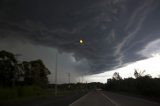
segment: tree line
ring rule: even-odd
[[[16,57],[13,53],[2,50],[1,52],[0,50],[0,86],[3,87],[8,87],[22,85],[36,85],[41,87],[45,87],[48,83],[48,80],[47,75],[51,74],[49,73],[51,72],[47,69],[42,60],[38,59],[39,60],[27,61],[21,61],[23,62],[18,61]]]
[[[139,71],[135,69],[135,70],[134,74],[135,78],[129,77],[131,78],[125,78],[123,79],[120,75],[120,74],[116,72],[114,73],[112,78],[107,80],[107,84],[105,85],[105,89],[107,90],[119,92],[126,92],[135,94],[139,94],[149,96],[153,96],[160,97],[160,78],[152,78],[152,76],[150,75],[144,75],[144,72],[146,71]]]

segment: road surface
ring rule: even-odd
[[[94,90],[94,91],[91,92],[82,97],[71,104],[68,106],[160,106],[160,104],[155,102],[148,101],[143,99],[129,96],[126,96],[122,95],[109,92],[99,91]]]
[[[9,103],[1,104],[0,102],[0,106],[160,106],[160,104],[159,104],[155,102],[148,101],[141,98],[137,98],[135,97],[122,95],[114,93],[103,91],[98,90],[94,90],[84,95],[84,93],[73,93],[65,96],[59,97],[52,97],[41,98],[33,99],[21,102],[13,103]],[[82,96],[83,95],[85,96]]]
[[[82,92],[80,93],[76,92],[72,92],[74,93],[70,93],[64,96],[60,96],[54,97],[55,96],[45,97],[36,98],[32,99],[32,98],[28,100],[11,102],[0,103],[0,106],[67,106],[78,99],[79,98],[83,96],[84,94],[85,96],[85,91],[84,93]]]

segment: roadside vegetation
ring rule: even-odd
[[[0,51],[0,100],[2,101],[12,99],[14,99],[26,97],[43,95],[47,94],[47,93],[45,89],[46,88],[48,84],[48,80],[47,75],[51,74],[44,64],[42,60],[38,59],[40,60],[27,61],[23,61],[21,62],[16,59],[16,55],[15,55],[12,53],[5,51]]]
[[[50,73],[50,72],[44,64],[42,60],[38,59],[39,60],[27,61],[20,61],[17,59],[17,55],[14,54],[10,52],[4,51],[0,51],[0,102],[10,102],[20,100],[24,100],[32,98],[48,96],[55,96],[55,84],[49,84],[47,75],[51,74]],[[76,93],[83,94],[87,92],[92,89],[98,88],[103,86],[103,84],[102,83],[98,83],[95,82],[91,83],[72,83],[62,84],[58,84],[58,89],[57,96],[62,96]]]
[[[126,78],[122,79],[122,77],[118,74],[120,73],[115,72],[113,75],[112,79],[108,79],[107,82],[106,86],[105,84],[105,89],[110,91],[119,92],[124,92],[134,94],[142,95],[152,97],[156,97],[160,98],[160,78],[152,78],[151,75],[144,75],[144,72],[146,71],[139,71],[135,69],[135,70],[134,74],[135,78],[129,77],[131,78]]]

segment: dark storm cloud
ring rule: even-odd
[[[1,39],[7,37],[12,37],[21,40],[26,39],[30,42],[35,44],[57,48],[59,51],[68,52],[74,53],[74,57],[78,60],[85,58],[89,63],[91,73],[97,73],[102,72],[106,70],[110,70],[116,67],[122,66],[126,63],[135,61],[144,58],[136,53],[143,48],[147,44],[160,36],[154,33],[159,33],[160,21],[159,22],[160,16],[159,11],[160,5],[158,0],[51,0],[13,0],[1,0],[0,5],[0,33]],[[83,45],[79,45],[79,39],[83,39],[86,43]]]

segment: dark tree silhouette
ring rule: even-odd
[[[26,77],[29,76],[30,76],[30,79],[28,80],[32,81],[32,84],[38,85],[43,87],[44,86],[47,84],[48,84],[48,80],[47,75],[50,74],[49,70],[47,69],[42,61],[43,60],[37,60],[29,62],[29,66],[28,64],[29,67],[27,68],[31,69],[27,71],[29,72],[26,71]]]
[[[121,92],[126,92],[136,94],[138,94],[150,96],[160,97],[160,78],[152,78],[151,75],[147,74],[149,75],[144,75],[144,72],[146,71],[142,71],[138,72],[136,69],[134,73],[135,77],[136,78],[127,78],[119,80],[120,78],[119,79],[119,75],[118,73],[114,73],[112,79],[108,79],[107,82],[105,89],[118,92],[120,91]]]
[[[18,71],[17,68],[17,61],[14,55],[14,54],[11,53],[6,51],[0,51],[0,82],[1,86],[9,86],[14,85],[16,80],[17,76],[16,76]]]
[[[122,78],[119,74],[118,72],[115,72],[113,75],[112,79],[119,80],[123,79]]]
[[[22,63],[18,63],[15,57],[15,55],[9,52],[5,51],[0,51],[0,85],[3,86],[8,86],[21,84],[19,82],[23,83],[23,85],[37,85],[43,87],[44,87],[48,84],[48,80],[47,75],[50,74],[49,70],[47,69],[42,60],[38,59],[40,60],[29,61],[31,62],[23,61]]]
[[[137,72],[139,71],[136,69],[135,70],[134,74],[135,78],[138,78],[143,76],[145,72],[145,70]]]

